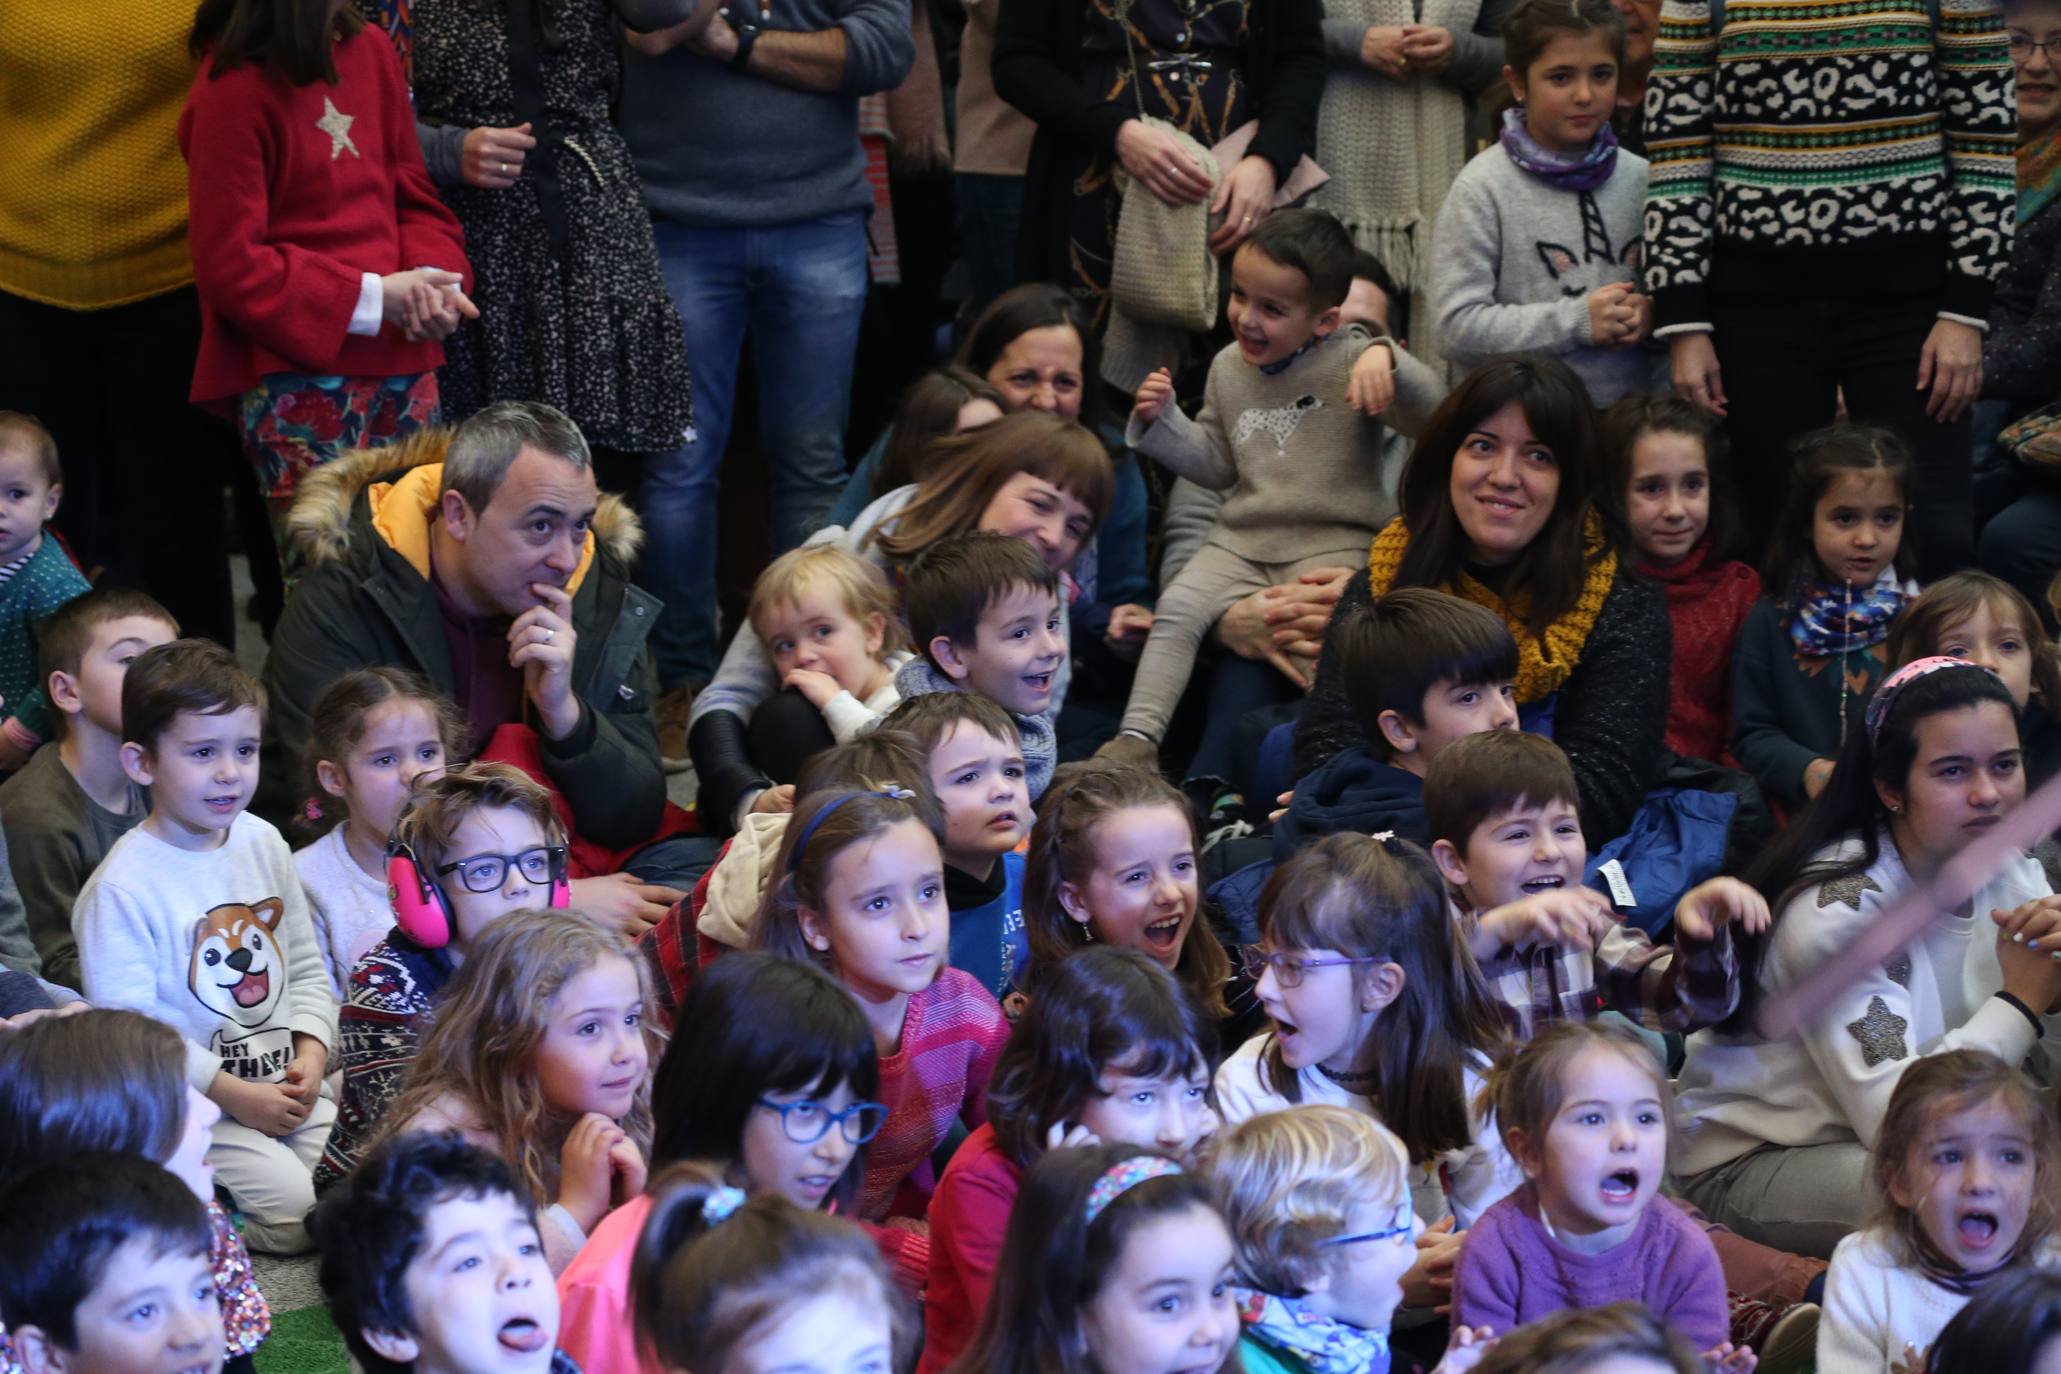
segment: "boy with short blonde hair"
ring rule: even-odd
[[[1400,1280],[1416,1261],[1419,1225],[1412,1209],[1404,1147],[1386,1128],[1364,1113],[1337,1106],[1311,1105],[1253,1116],[1215,1136],[1210,1167],[1219,1208],[1231,1233],[1241,1288],[1235,1296],[1245,1332],[1238,1349],[1248,1374],[1306,1370],[1320,1354],[1324,1365],[1385,1373],[1389,1366],[1389,1330],[1402,1296]]]

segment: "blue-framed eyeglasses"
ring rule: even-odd
[[[1401,1212],[1402,1224],[1371,1231],[1338,1236],[1321,1241],[1319,1246],[1337,1246],[1363,1242],[1381,1241],[1409,1235],[1415,1228],[1415,1216],[1406,1206]]]
[[[877,1135],[884,1125],[888,1115],[888,1107],[878,1102],[855,1102],[838,1111],[832,1111],[819,1101],[805,1099],[782,1103],[760,1097],[756,1104],[779,1114],[784,1134],[791,1141],[801,1144],[812,1144],[822,1139],[834,1125],[840,1128],[845,1140],[854,1145],[866,1144]]]

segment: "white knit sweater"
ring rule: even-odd
[[[1967,918],[1944,912],[1902,953],[1837,995],[1805,1029],[1780,1042],[1701,1031],[1690,1039],[1687,1060],[1678,1082],[1678,1169],[1690,1176],[1726,1163],[1765,1143],[1791,1147],[1857,1141],[1871,1148],[1891,1094],[1904,1069],[1919,1057],[1962,1048],[1987,1050],[2013,1064],[2061,1040],[2061,1020],[2046,1017],[2043,1041],[2025,1014],[1995,995],[2003,988],[1991,910],[2009,910],[2052,891],[2040,864],[2022,854],[1974,895]],[[1761,974],[1763,989],[1777,992],[1853,941],[1910,882],[1896,849],[1885,835],[1877,861],[1861,875],[1811,888],[1782,907]],[[1858,852],[1859,839],[1849,839],[1818,857]]]
[[[1879,1228],[1853,1233],[1838,1242],[1827,1275],[1816,1349],[1816,1374],[1907,1374],[1924,1366],[1906,1356],[1906,1348],[1922,1356],[1969,1299],[1934,1282],[1899,1259],[1898,1250],[1887,1231]],[[2041,1267],[2052,1269],[2061,1258],[2061,1250],[2050,1244],[2037,1256]]]

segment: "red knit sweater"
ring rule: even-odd
[[[935,1185],[930,1156],[946,1136],[955,1116],[972,1129],[985,1124],[986,1087],[1010,1029],[995,998],[971,976],[948,966],[933,985],[909,998],[899,1050],[880,1059],[880,1100],[890,1108],[887,1122],[869,1146],[864,1181],[856,1215],[864,1220],[923,1216]]]
[[[1670,701],[1664,742],[1673,753],[1731,765],[1730,751],[1732,659],[1746,616],[1760,596],[1760,581],[1753,569],[1737,561],[1712,562],[1708,537],[1670,568],[1658,568],[1641,561],[1634,571],[1660,584],[1666,597],[1672,630],[1673,655],[1670,679]]]
[[[252,63],[210,77],[211,58],[202,60],[177,129],[188,167],[190,242],[204,326],[190,397],[197,403],[225,406],[269,373],[373,377],[410,375],[437,369],[444,357],[440,343],[410,342],[390,323],[370,337],[346,335],[366,272],[382,275],[428,265],[462,273],[471,287],[461,226],[437,197],[427,174],[397,56],[382,34],[363,29],[334,48],[339,83],[296,86]]]

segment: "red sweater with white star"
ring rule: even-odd
[[[191,249],[204,326],[190,397],[198,404],[228,405],[265,375],[279,373],[365,377],[402,376],[434,370],[444,361],[439,342],[411,342],[389,322],[374,337],[347,334],[365,276],[435,266],[471,277],[459,222],[433,190],[417,140],[409,97],[395,53],[382,34],[367,28],[335,44],[338,81],[296,86],[266,68],[247,63],[213,76],[211,56],[202,60],[178,126],[179,143],[188,165]]]

